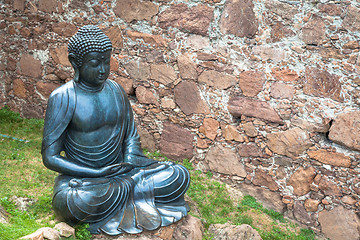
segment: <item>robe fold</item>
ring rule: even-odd
[[[92,168],[99,168],[125,162],[132,166],[132,170],[126,173],[99,178],[83,178],[60,174],[55,181],[53,200],[53,206],[57,216],[61,219],[73,225],[80,222],[89,224],[91,233],[98,233],[102,232],[112,235],[124,233],[141,233],[143,229],[153,230],[161,226],[166,226],[179,220],[186,215],[189,210],[188,206],[184,200],[184,195],[189,186],[190,180],[189,172],[183,166],[170,163],[157,162],[144,156],[140,147],[139,136],[136,129],[130,104],[124,91],[120,85],[108,79],[105,84],[110,88],[115,99],[116,107],[118,113],[116,123],[108,140],[97,146],[87,146],[77,143],[67,132],[68,126],[71,121],[76,108],[76,82],[70,81],[54,91],[49,98],[45,121],[42,148],[43,153],[63,136],[63,149],[67,159]]]

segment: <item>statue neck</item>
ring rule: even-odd
[[[98,86],[90,86],[86,84],[82,81],[78,81],[76,82],[75,82],[78,87],[83,90],[89,92],[99,92],[104,88],[105,82],[102,84]]]

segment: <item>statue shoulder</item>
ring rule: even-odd
[[[108,81],[110,86],[113,88],[117,88],[120,93],[126,95],[125,91],[122,86],[113,80],[108,79],[107,81]]]
[[[75,94],[75,91],[74,84],[73,80],[72,80],[68,82],[55,89],[50,95],[49,98],[49,100],[59,98],[65,95],[74,94]]]

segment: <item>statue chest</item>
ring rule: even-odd
[[[79,143],[90,143],[99,144],[105,141],[110,137],[113,130],[119,119],[123,119],[122,114],[124,114],[116,102],[116,98],[111,90],[106,88],[99,92],[92,93],[94,92],[77,91],[76,100],[76,106],[74,114],[69,126],[68,133]]]

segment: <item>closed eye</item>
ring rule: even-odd
[[[93,59],[87,62],[91,65],[91,66],[96,67],[100,64],[100,61],[96,59]]]

